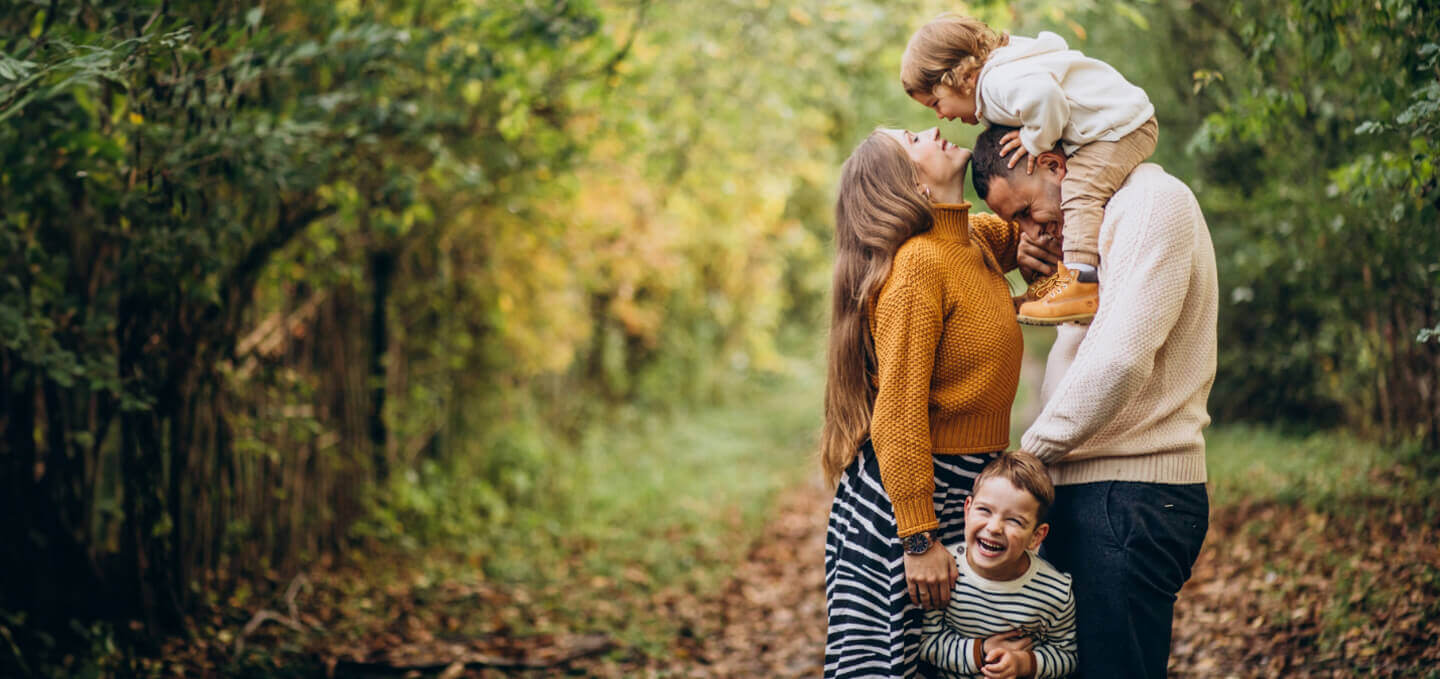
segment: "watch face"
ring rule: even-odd
[[[931,545],[931,540],[928,533],[923,532],[906,537],[904,541],[904,545],[906,553],[917,554],[928,551]]]

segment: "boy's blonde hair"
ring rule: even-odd
[[[938,85],[944,85],[962,95],[969,95],[968,78],[983,66],[993,49],[1008,44],[1009,34],[997,33],[978,19],[952,13],[946,13],[930,21],[915,32],[908,43],[902,59],[900,77],[906,93],[912,97],[918,94],[933,94]]]
[[[1036,525],[1045,523],[1049,508],[1054,502],[1055,492],[1053,484],[1044,464],[1032,454],[1018,451],[1003,454],[989,463],[975,479],[973,487],[978,490],[984,481],[995,478],[1005,479],[1018,488],[1032,495],[1038,503]]]

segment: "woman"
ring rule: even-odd
[[[922,609],[945,606],[957,568],[945,546],[963,540],[963,503],[980,468],[1008,444],[1010,409],[1018,381],[1022,342],[1004,271],[1015,266],[1019,231],[992,215],[969,216],[962,189],[970,152],[947,143],[935,129],[918,134],[900,130],[877,130],[858,146],[843,166],[836,211],[836,251],[822,458],[828,481],[838,485],[830,516],[826,550],[826,590],[829,619],[825,677],[909,677],[915,673]]]

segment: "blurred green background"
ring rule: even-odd
[[[1215,239],[1221,274],[1220,360],[1210,407],[1225,445],[1282,450],[1275,469],[1308,459],[1286,443],[1330,431],[1340,446],[1431,459],[1440,449],[1440,10],[1425,0],[1187,0],[986,2],[717,0],[712,2],[354,0],[247,2],[9,0],[0,14],[0,469],[4,544],[0,657],[36,673],[69,644],[110,638],[69,621],[115,621],[148,637],[196,628],[194,613],[232,600],[237,588],[278,580],[320,564],[442,549],[499,583],[554,578],[533,550],[586,551],[597,573],[634,561],[663,577],[706,578],[694,565],[726,548],[716,525],[754,526],[776,493],[814,479],[835,180],[848,151],[878,124],[924,129],[937,121],[898,87],[898,57],[910,32],[940,11],[965,11],[1020,36],[1050,29],[1147,89],[1162,125],[1157,161],[1196,191]],[[1017,431],[1035,411],[1033,373],[1017,402]],[[952,142],[970,144],[979,128],[941,122]],[[655,546],[658,536],[685,541],[689,562]],[[1030,361],[1042,363],[1049,335],[1030,332]]]

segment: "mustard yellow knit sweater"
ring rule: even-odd
[[[938,527],[933,501],[934,475],[932,456],[999,451],[1008,446],[1010,409],[1017,389],[1023,343],[1007,283],[1001,273],[986,265],[986,250],[1004,271],[1014,268],[1018,229],[993,215],[968,216],[969,203],[934,206],[934,229],[911,238],[898,249],[890,275],[874,303],[870,319],[876,352],[876,398],[870,431],[884,486],[893,505],[900,537]]]

